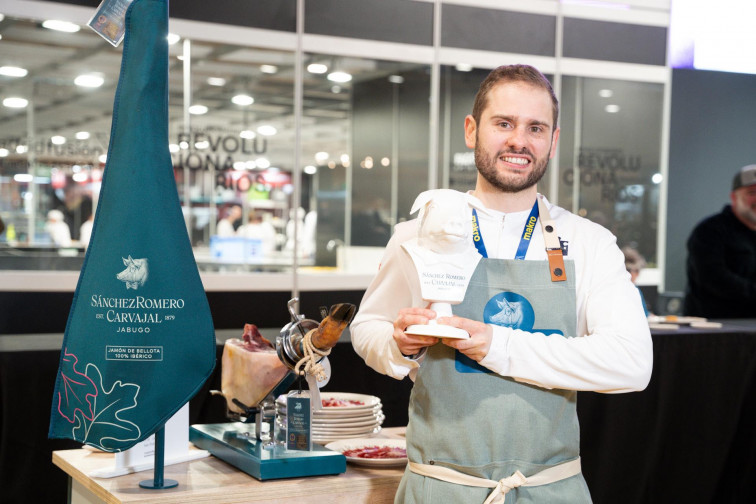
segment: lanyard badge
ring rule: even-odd
[[[515,260],[524,260],[537,222],[539,218],[539,213],[542,214],[542,226],[551,279],[554,282],[566,280],[566,276],[562,249],[550,216],[543,202],[537,198],[524,226],[519,245],[515,255]],[[488,258],[487,251],[483,240],[476,209],[472,209],[473,243],[482,257]]]

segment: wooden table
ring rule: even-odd
[[[85,448],[53,452],[53,463],[70,476],[70,503],[75,504],[107,503],[111,504],[132,503],[188,504],[197,503],[229,504],[234,503],[286,503],[291,502],[316,503],[393,503],[395,493],[405,468],[377,468],[358,466],[348,463],[346,473],[329,476],[261,481],[212,456],[198,460],[166,466],[164,472],[164,478],[178,481],[179,485],[175,488],[163,490],[150,490],[139,487],[139,481],[153,479],[152,470],[106,479],[87,476],[92,470],[114,465],[114,455]],[[395,438],[403,436],[404,428],[387,428],[382,431],[380,437]]]

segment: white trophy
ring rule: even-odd
[[[475,204],[476,199],[464,193],[448,189],[428,190],[418,196],[411,211],[411,215],[420,210],[419,218],[418,237],[401,244],[412,258],[418,274],[422,298],[431,304],[430,308],[437,313],[437,317],[452,316],[452,305],[462,303],[470,279],[481,257],[474,246],[472,238],[472,217],[470,204]],[[411,325],[404,331],[409,334],[462,339],[470,338],[467,331],[447,325],[438,324],[435,319],[426,324]]]

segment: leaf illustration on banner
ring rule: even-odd
[[[73,438],[108,450],[119,451],[123,443],[127,443],[139,438],[141,434],[138,425],[121,417],[123,412],[137,407],[137,398],[140,388],[138,384],[116,381],[108,391],[102,381],[102,376],[97,366],[91,363],[86,366],[86,376],[100,385],[100,391],[95,400],[93,407],[94,415],[91,421],[82,416],[77,417],[79,421],[72,431]],[[96,427],[98,439],[88,439],[92,427]]]
[[[76,370],[78,359],[74,354],[68,352],[67,347],[61,360],[60,377],[63,391],[58,390],[58,412],[71,423],[74,423],[77,410],[84,419],[92,420],[94,416],[94,409],[93,404],[97,395],[97,386],[87,375]]]

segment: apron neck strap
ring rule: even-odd
[[[566,271],[564,265],[563,253],[556,230],[554,223],[542,198],[537,195],[537,201],[542,229],[552,282],[566,281]]]

